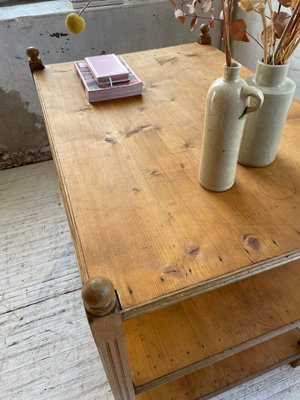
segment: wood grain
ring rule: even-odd
[[[126,342],[134,385],[139,392],[180,377],[239,352],[256,344],[267,340],[300,325],[300,299],[299,295],[300,277],[300,261],[292,263],[233,284],[198,296],[167,308],[144,315],[124,323]]]
[[[91,330],[104,366],[115,400],[135,400],[135,394],[130,372],[124,338],[124,334],[121,314],[116,312],[110,315],[96,318],[90,315],[88,315]]]
[[[295,358],[299,355],[300,348],[297,344],[297,338],[299,338],[299,328],[249,349],[217,363],[215,365],[204,368],[190,375],[137,396],[137,400],[155,400],[159,399],[168,400],[193,400],[197,399],[206,400],[210,398],[250,379],[262,373],[277,367]]]
[[[1,267],[0,292],[1,297],[0,320],[0,354],[1,374],[0,396],[1,400],[74,400],[114,400],[111,392],[89,328],[80,296],[80,280],[69,230],[61,200],[53,162],[46,162],[0,172],[0,189],[1,247],[0,251]],[[216,400],[298,400],[300,396],[300,369],[285,365],[246,384],[240,385],[215,398]]]
[[[23,295],[24,307],[0,315],[0,350],[1,374],[0,396],[1,400],[30,400],[34,399],[49,400],[70,400],[74,398],[85,400],[114,400],[87,322],[81,300],[80,290],[68,293],[68,281],[65,276],[64,280],[66,293],[44,299],[40,302],[26,306],[26,297]],[[58,280],[54,282],[49,280],[52,284],[53,288],[59,290],[62,285]],[[62,259],[60,266],[66,265]],[[26,287],[30,290],[30,284]]]
[[[0,235],[1,246],[0,251],[0,314],[13,311],[48,299],[65,293],[67,287],[68,291],[80,290],[81,284],[72,241],[61,197],[58,191],[58,182],[52,162],[39,163],[37,167],[29,166],[25,168],[2,171],[0,183],[0,218],[1,222]]]
[[[300,358],[297,359],[292,362],[291,361],[291,366],[294,368],[298,368],[300,365]]]
[[[293,103],[277,159],[271,166],[260,170],[238,166],[236,185],[229,191],[221,194],[211,193],[201,188],[196,180],[199,161],[205,96],[211,81],[220,76],[223,68],[223,54],[214,48],[192,44],[129,54],[125,58],[145,83],[144,96],[89,105],[71,63],[47,66],[46,70],[35,72],[35,79],[43,109],[54,159],[58,170],[83,281],[98,275],[107,276],[114,284],[124,312],[149,304],[154,308],[167,296],[172,303],[173,295],[180,291],[182,298],[191,287],[198,293],[203,285],[213,281],[212,288],[221,285],[224,277],[241,278],[242,271],[250,274],[271,266],[270,260],[277,259],[281,263],[286,262],[291,253],[295,259],[300,257],[300,219],[299,162],[300,140],[298,129],[300,105]]]

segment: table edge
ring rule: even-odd
[[[151,300],[134,306],[121,309],[120,311],[123,320],[128,320],[149,312],[152,312],[160,309],[180,302],[187,299],[201,294],[210,291],[217,289],[230,284],[270,270],[287,264],[300,259],[300,249],[292,252],[286,253],[276,257],[253,264],[249,265],[238,270],[204,282],[199,285],[190,286]]]

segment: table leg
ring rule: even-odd
[[[295,360],[290,363],[290,365],[294,368],[296,368],[300,366],[300,358],[299,358]],[[300,339],[297,343],[300,347]]]
[[[290,365],[294,368],[296,368],[300,366],[300,358],[298,359],[297,359],[291,362]]]
[[[120,313],[115,310],[116,302],[117,304],[115,293],[111,282],[105,278],[90,279],[83,287],[82,295],[91,330],[97,347],[109,382],[113,393],[116,400],[135,400],[135,394],[131,376],[125,344],[122,317]]]

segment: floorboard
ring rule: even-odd
[[[73,247],[55,173],[53,161],[41,163],[0,172],[0,326],[0,400],[114,400],[87,323],[80,295],[80,281]],[[300,368],[294,369],[287,365],[251,381],[214,398],[214,400],[300,400]]]

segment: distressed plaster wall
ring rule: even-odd
[[[194,41],[198,33],[189,31],[188,25],[183,26],[174,20],[172,8],[167,0],[132,0],[125,5],[86,10],[85,15],[87,26],[84,34],[76,36],[68,34],[64,26],[64,20],[71,7],[68,1],[57,1],[35,4],[26,8],[20,6],[0,8],[0,115],[1,119],[0,132],[0,154],[15,153],[27,151],[28,157],[28,149],[42,149],[48,145],[40,107],[34,85],[27,64],[27,58],[24,52],[28,46],[34,46],[40,49],[41,57],[45,64],[81,59],[85,56],[108,52],[122,53]],[[213,35],[213,41],[215,45],[219,45],[219,32],[215,31]]]

